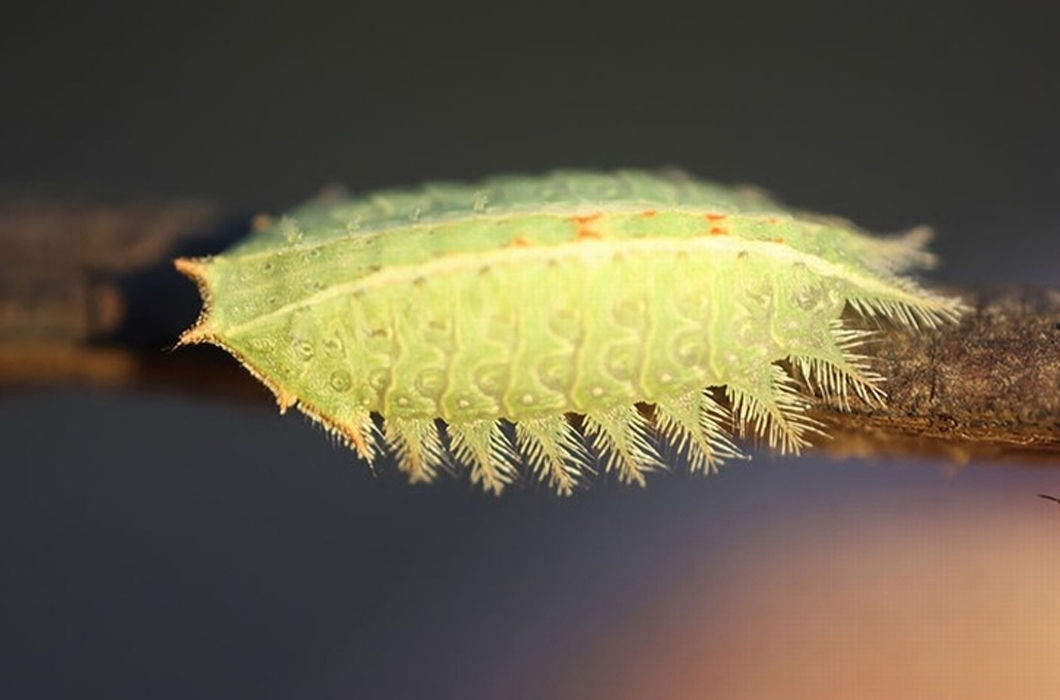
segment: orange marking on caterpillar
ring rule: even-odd
[[[575,238],[579,240],[590,239],[602,239],[604,235],[591,229],[589,225],[601,217],[601,212],[588,215],[576,215],[571,217],[571,221],[576,225]]]
[[[709,231],[710,235],[727,235],[729,231],[725,228],[716,226],[710,228]]]
[[[727,217],[723,214],[711,213],[706,213],[705,218],[709,221],[714,222],[723,220]]]
[[[646,218],[650,218],[655,216],[657,212],[651,209],[640,212],[639,216]]]
[[[529,247],[533,245],[530,240],[521,236],[513,238],[510,242],[510,246],[515,247]]]

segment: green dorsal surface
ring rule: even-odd
[[[359,232],[371,233],[414,225],[425,225],[477,216],[502,216],[527,213],[591,211],[601,204],[611,209],[682,208],[752,213],[781,210],[779,205],[753,187],[734,188],[696,180],[681,172],[657,173],[631,170],[606,173],[575,171],[556,171],[544,176],[504,175],[488,178],[478,183],[436,182],[417,187],[384,190],[343,200],[335,193],[307,203],[288,213],[288,221],[279,220],[231,250],[248,252],[288,245],[292,234],[291,220],[297,221],[309,240],[319,242]]]
[[[591,461],[587,447],[623,480],[643,483],[645,473],[660,465],[659,440],[672,442],[698,471],[738,454],[727,433],[745,433],[784,451],[797,451],[815,426],[807,419],[800,386],[779,361],[796,369],[799,380],[843,405],[849,391],[871,401],[884,400],[883,378],[872,371],[870,359],[855,353],[868,333],[843,326],[844,309],[926,330],[960,316],[961,303],[921,289],[901,272],[933,263],[924,228],[889,238],[871,237],[845,220],[788,209],[752,188],[730,188],[676,173],[559,171],[542,176],[499,176],[474,184],[439,183],[348,198],[327,196],[260,224],[246,240],[215,258],[178,261],[178,268],[198,281],[207,309],[182,341],[214,343],[228,350],[275,393],[282,409],[296,404],[372,461],[385,444],[413,480],[427,480],[446,461],[467,464],[473,481],[497,493],[525,466],[567,494]]]

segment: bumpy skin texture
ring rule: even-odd
[[[177,267],[198,282],[208,308],[182,342],[210,342],[225,348],[274,391],[282,410],[294,404],[342,437],[368,461],[379,452],[377,415],[383,417],[383,437],[413,480],[429,479],[447,459],[470,465],[472,480],[498,493],[523,461],[562,493],[569,493],[589,459],[568,414],[580,414],[583,435],[621,479],[643,483],[643,474],[661,464],[654,438],[659,434],[686,454],[692,468],[705,470],[738,453],[725,435],[725,424],[764,438],[777,449],[797,451],[811,425],[793,381],[777,362],[787,358],[801,378],[842,403],[849,389],[869,400],[883,400],[882,381],[853,350],[867,334],[842,328],[843,308],[925,328],[959,317],[959,301],[937,296],[896,275],[906,268],[931,265],[923,229],[893,238],[872,238],[840,219],[791,211],[753,190],[727,188],[676,173],[561,171],[538,177],[501,176],[473,185],[441,183],[341,200],[311,202],[259,231],[222,255],[206,260],[178,260]],[[515,445],[500,422],[515,423]]]

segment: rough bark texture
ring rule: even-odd
[[[948,290],[962,296],[975,310],[958,325],[946,327],[935,333],[916,333],[890,328],[871,349],[881,371],[887,378],[888,404],[886,410],[878,410],[856,403],[848,414],[819,406],[816,416],[827,424],[836,437],[831,448],[843,453],[880,450],[941,451],[959,459],[1002,453],[1036,453],[1060,455],[1060,290],[1036,289],[997,289],[989,290]]]
[[[181,331],[194,321],[200,304],[193,286],[172,270],[172,257],[204,255],[220,251],[250,228],[249,216],[202,202],[153,202],[111,203],[36,199],[0,200],[0,388],[77,382],[132,387],[148,386],[229,397],[266,397],[266,393],[230,359],[206,347],[167,352]],[[819,402],[813,413],[833,437],[820,446],[838,454],[946,454],[956,459],[1010,453],[1060,462],[1060,290],[1036,289],[943,290],[961,295],[976,309],[959,324],[931,333],[915,333],[887,327],[869,350],[887,380],[888,404],[884,410],[855,402],[848,413]]]

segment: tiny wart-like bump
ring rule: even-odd
[[[420,393],[431,398],[438,398],[441,394],[445,385],[445,375],[441,370],[433,369],[428,369],[421,372],[417,378],[416,383]]]
[[[378,391],[381,391],[387,387],[389,383],[390,374],[388,370],[378,369],[371,372],[368,377],[368,384]]]
[[[312,343],[303,340],[296,342],[295,347],[296,353],[302,361],[311,361],[315,355]]]
[[[337,336],[332,336],[324,340],[324,345],[325,349],[330,355],[335,356],[341,355],[344,347],[342,340]]]
[[[352,385],[350,374],[344,370],[335,370],[331,375],[329,379],[330,386],[337,392],[344,392],[349,390]]]

